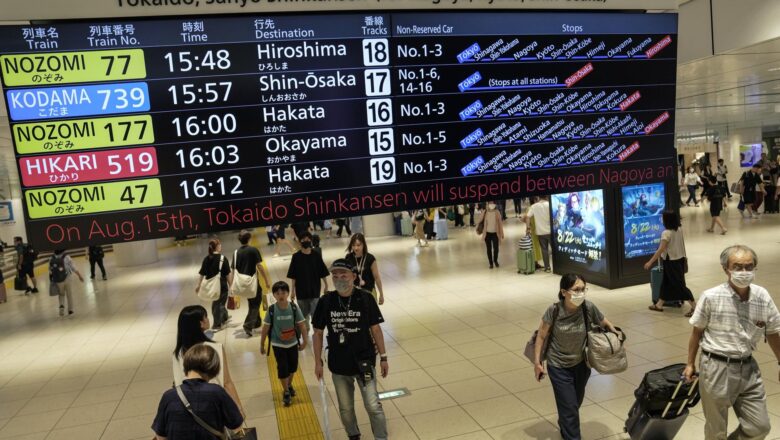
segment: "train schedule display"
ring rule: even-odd
[[[280,15],[53,22],[44,25],[0,26],[0,70],[22,186],[24,214],[29,238],[40,249],[145,239],[321,218],[332,218],[539,193],[558,193],[612,185],[642,184],[672,175],[676,56],[676,15],[620,13],[372,13]]]

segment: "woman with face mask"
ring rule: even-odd
[[[582,438],[580,430],[579,410],[584,398],[586,385],[592,370],[587,366],[584,352],[586,344],[586,325],[585,314],[587,314],[587,323],[591,325],[599,325],[612,331],[617,331],[593,303],[585,299],[588,290],[586,282],[582,276],[577,274],[566,274],[561,277],[558,295],[559,302],[552,305],[546,310],[539,327],[535,347],[534,374],[539,382],[549,373],[558,412],[558,423],[561,435],[564,440],[578,440]],[[546,353],[542,348],[547,345]],[[547,363],[546,369],[544,363],[546,359]]]
[[[497,209],[496,203],[491,201],[487,204],[487,208],[479,222],[483,225],[481,238],[485,241],[489,268],[499,267],[498,257],[499,249],[499,241],[504,239],[503,226],[500,213]]]
[[[644,270],[650,270],[656,261],[660,259],[662,263],[663,273],[659,300],[648,308],[653,311],[662,312],[665,301],[688,301],[691,307],[690,311],[684,315],[691,318],[696,305],[692,292],[686,285],[685,276],[687,269],[687,260],[683,233],[679,215],[672,211],[665,211],[662,218],[665,229],[662,233],[659,247],[652,257],[644,266]]]
[[[689,197],[686,202],[686,206],[690,206],[691,199],[695,206],[699,207],[698,201],[696,199],[696,190],[698,186],[703,184],[699,175],[695,171],[693,167],[689,167],[688,171],[684,177],[684,182],[687,188],[689,193]]]

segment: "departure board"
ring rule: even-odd
[[[136,20],[48,22],[41,25],[0,27],[0,70],[19,169],[28,239],[41,249],[135,240],[453,204],[661,180],[673,174],[677,15],[673,14],[506,12],[298,14],[294,15],[218,16]]]

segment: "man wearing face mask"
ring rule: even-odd
[[[309,320],[317,306],[320,295],[320,285],[323,293],[327,292],[327,277],[329,273],[320,252],[314,252],[312,246],[312,234],[308,231],[303,231],[299,237],[301,249],[293,254],[286,276],[291,280],[291,301],[296,301],[306,321],[307,333],[310,329]]]
[[[727,282],[704,292],[690,322],[694,327],[689,343],[688,360],[684,375],[689,382],[695,373],[695,360],[700,347],[702,352],[699,384],[705,421],[705,440],[727,439],[728,409],[733,408],[740,425],[728,436],[728,440],[747,439],[763,440],[770,432],[770,423],[767,408],[765,390],[758,365],[752,354],[763,337],[768,342],[780,364],[780,313],[766,289],[753,284],[758,257],[751,248],[741,245],[727,247],[721,254],[720,262],[728,278]]]
[[[330,269],[336,290],[325,294],[319,301],[312,320],[314,329],[313,347],[315,362],[315,374],[318,380],[322,380],[323,372],[322,352],[324,333],[327,327],[328,353],[328,363],[337,397],[342,424],[350,440],[360,440],[361,436],[354,408],[354,388],[357,381],[371,425],[374,438],[380,440],[387,440],[387,425],[385,415],[378,394],[376,384],[376,349],[379,353],[382,378],[388,375],[388,365],[383,336],[380,325],[384,320],[376,302],[370,293],[354,285],[357,274],[354,267],[345,259],[339,259],[334,261]]]

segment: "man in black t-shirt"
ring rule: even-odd
[[[321,298],[314,313],[312,324],[315,330],[313,340],[315,363],[315,374],[318,380],[322,379],[324,370],[322,358],[323,339],[327,327],[328,351],[328,365],[336,391],[342,423],[350,440],[359,440],[361,436],[354,408],[354,381],[358,383],[369,418],[374,438],[380,440],[387,440],[387,423],[377,391],[375,365],[377,348],[380,355],[381,374],[384,379],[388,373],[388,365],[382,331],[380,325],[384,320],[373,295],[353,285],[356,275],[355,268],[344,259],[337,259],[330,268],[336,291],[328,292]]]
[[[256,273],[262,277],[266,285],[271,286],[270,278],[262,264],[262,258],[258,249],[248,245],[251,238],[251,233],[246,230],[242,230],[238,236],[241,246],[236,252],[236,256],[233,262],[232,268],[237,270],[240,274],[252,276]],[[253,298],[248,298],[248,311],[243,326],[243,328],[248,337],[251,337],[253,330],[262,326],[262,322],[259,318],[259,311],[264,295],[259,284],[257,290],[257,295]]]
[[[310,232],[304,231],[299,238],[301,249],[293,254],[286,276],[291,280],[291,301],[296,301],[306,322],[307,333],[310,328],[309,321],[311,316],[316,308],[320,295],[320,289],[322,285],[322,293],[327,292],[327,278],[329,272],[323,260],[320,252],[313,252],[312,245],[312,236]]]

